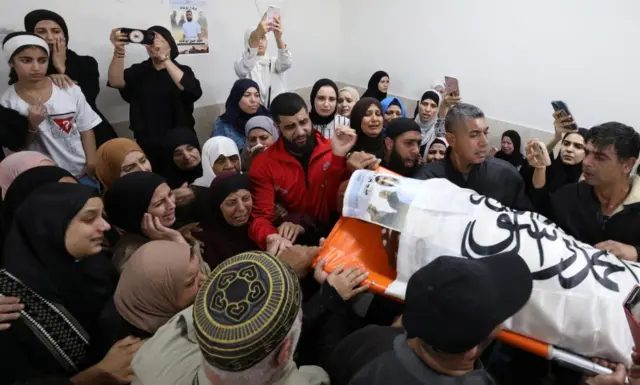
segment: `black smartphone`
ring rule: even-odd
[[[152,45],[155,38],[155,31],[137,29],[127,28],[120,28],[120,32],[126,35],[124,40],[127,42],[145,45]]]
[[[562,117],[571,115],[570,111],[568,107],[565,102],[561,101],[552,101],[551,103],[553,108],[556,112],[560,111],[560,116]],[[575,123],[569,127],[572,130],[578,130],[578,126]]]

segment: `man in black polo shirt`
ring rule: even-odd
[[[457,384],[479,385],[495,383],[479,361],[480,355],[501,330],[502,323],[521,309],[529,299],[532,289],[532,279],[527,265],[517,254],[509,253],[475,260],[443,256],[417,271],[408,282],[403,319],[406,334],[397,335],[388,350],[364,366],[350,381],[350,385],[400,384],[405,385],[450,383],[454,376]],[[370,327],[371,341],[379,341],[375,336],[376,330]],[[349,365],[350,361],[345,359],[344,365]],[[380,329],[387,334],[394,332]]]
[[[525,184],[517,169],[507,162],[489,156],[488,126],[483,112],[477,107],[469,104],[461,103],[451,108],[446,116],[445,123],[446,139],[449,144],[444,160],[430,163],[423,166],[414,174],[414,178],[424,180],[434,178],[444,178],[460,187],[474,190],[478,193],[494,199],[506,206],[514,209],[530,211],[532,206],[525,194]]]

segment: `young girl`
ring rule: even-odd
[[[0,98],[0,105],[13,109],[29,119],[29,136],[26,147],[31,150],[38,151],[48,156],[59,166],[65,169],[78,178],[83,183],[98,186],[93,177],[95,165],[96,144],[93,128],[101,123],[101,119],[88,104],[82,91],[77,85],[64,89],[58,87],[46,76],[49,59],[49,46],[44,40],[33,34],[22,32],[8,34],[3,43],[3,51],[9,59],[10,71],[10,86]]]

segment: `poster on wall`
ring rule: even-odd
[[[204,54],[209,52],[208,24],[205,10],[206,6],[206,2],[201,0],[170,0],[171,9],[170,18],[172,35],[177,43],[180,54]]]

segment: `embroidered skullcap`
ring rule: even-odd
[[[297,276],[290,266],[262,251],[253,251],[239,254],[221,263],[209,276],[199,291],[194,304],[194,323],[201,352],[208,363],[216,368],[229,372],[240,372],[252,367],[261,361],[277,348],[288,335],[300,310],[301,302],[301,292]]]

